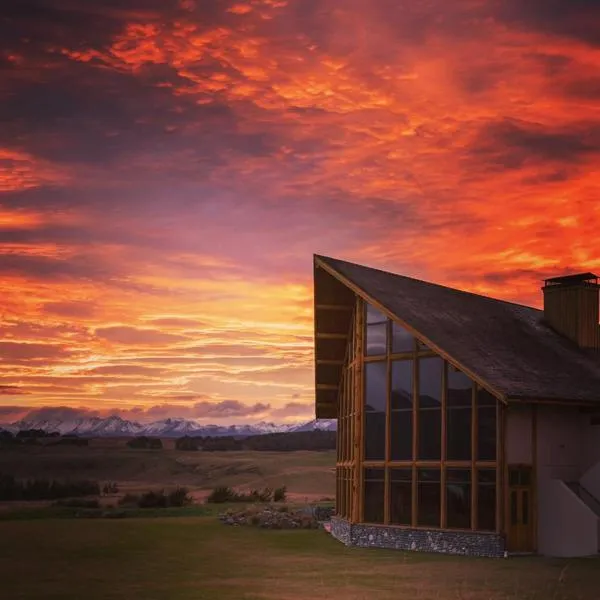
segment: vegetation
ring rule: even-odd
[[[0,474],[0,500],[8,501],[27,500],[51,500],[61,498],[99,495],[100,491],[100,487],[97,482],[88,480],[72,481],[64,481],[45,479],[18,480],[11,475]]]
[[[227,527],[212,516],[176,519],[74,520],[3,521],[0,551],[0,576],[3,597],[30,600],[41,598],[68,600],[116,600],[134,598],[165,600],[219,599],[224,600],[328,600],[332,598],[383,600],[410,598],[417,600],[585,600],[597,597],[600,560],[548,560],[530,557],[505,560],[477,559],[345,547],[320,530],[267,530],[251,527]]]
[[[284,486],[275,489],[265,488],[262,490],[252,489],[249,493],[237,492],[231,488],[226,486],[219,486],[214,489],[206,499],[206,503],[252,503],[259,502],[263,503],[272,502],[284,502],[286,499],[286,487]]]
[[[129,448],[140,449],[161,450],[163,447],[162,441],[158,438],[153,438],[145,436],[138,436],[128,441],[127,440],[126,444]]]
[[[336,433],[331,431],[307,431],[304,432],[277,433],[251,436],[243,438],[229,436],[209,437],[188,437],[179,438],[176,442],[176,449],[186,451],[195,451],[199,450],[211,452],[222,451],[276,451],[287,452],[303,450],[315,451],[332,450],[336,448]]]
[[[179,487],[167,493],[163,490],[151,490],[140,495],[132,494],[126,494],[119,502],[119,506],[136,506],[139,508],[163,508],[182,507],[192,503],[192,499],[187,489]]]

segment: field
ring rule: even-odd
[[[164,450],[143,450],[127,448],[123,439],[113,440],[92,440],[90,447],[53,446],[21,446],[0,451],[0,473],[8,473],[20,478],[92,479],[101,482],[116,481],[123,492],[135,492],[160,487],[184,486],[189,488],[196,499],[201,501],[215,486],[224,485],[241,489],[287,486],[290,499],[311,501],[333,496],[335,492],[335,452],[188,452],[174,450],[172,440],[167,440]]]
[[[2,597],[27,600],[101,600],[142,598],[146,600],[300,600],[308,599],[385,600],[591,600],[598,598],[600,581],[600,561],[596,559],[566,561],[535,558],[491,559],[473,559],[378,550],[346,548],[321,530],[278,531],[221,525],[214,517],[168,519],[7,521],[0,523],[0,580],[2,584]]]

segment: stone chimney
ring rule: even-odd
[[[552,278],[546,280],[543,288],[545,321],[556,331],[576,343],[580,348],[600,349],[599,300],[600,299],[598,280],[597,276],[590,272],[579,274]]]

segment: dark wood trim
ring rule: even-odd
[[[505,417],[506,407],[500,403],[496,402],[496,458],[497,462],[496,477],[496,530],[498,534],[504,531],[502,515],[503,515],[503,500],[504,496],[503,487],[503,465],[505,461]]]
[[[361,288],[348,279],[317,257],[315,257],[315,263],[339,281],[355,292],[356,295],[362,298],[381,312],[404,328],[415,337],[419,339],[441,357],[445,359],[459,369],[501,401],[506,402],[505,394],[494,388],[448,354],[436,344],[427,338],[385,307]]]
[[[347,340],[348,334],[346,333],[327,333],[317,332],[315,335],[317,340],[318,339],[339,340]]]
[[[440,507],[441,511],[440,518],[440,524],[443,529],[447,526],[447,488],[446,484],[447,474],[447,464],[446,460],[447,450],[447,410],[447,361],[443,361],[442,376],[442,391],[441,414],[441,440],[440,459],[441,463],[440,468],[440,483],[441,487],[440,492]]]
[[[345,362],[345,361],[341,360],[327,359],[318,359],[314,362],[318,365],[327,365],[340,366],[344,366]]]
[[[472,475],[471,496],[471,530],[477,530],[477,514],[478,510],[477,495],[478,488],[477,481],[477,472],[476,468],[478,447],[478,417],[477,404],[478,388],[477,384],[472,384],[471,393],[471,471]]]
[[[317,384],[316,387],[317,390],[327,390],[334,391],[339,389],[339,385],[331,384]]]
[[[538,548],[538,486],[537,449],[538,415],[538,406],[533,404],[531,408],[532,414],[531,456],[532,471],[531,476],[532,480],[531,485],[531,491],[532,497],[531,501],[532,513],[532,548],[536,553]]]
[[[346,305],[324,304],[315,304],[315,310],[328,310],[335,311],[333,310],[351,311],[355,308],[351,305]]]

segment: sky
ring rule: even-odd
[[[0,8],[0,304],[0,422],[11,422],[31,411],[37,415],[120,415],[142,421],[178,416],[216,423],[307,420],[313,416],[312,253],[324,254],[492,296],[538,306],[542,278],[600,267],[600,1],[592,0],[90,0],[2,0]]]

